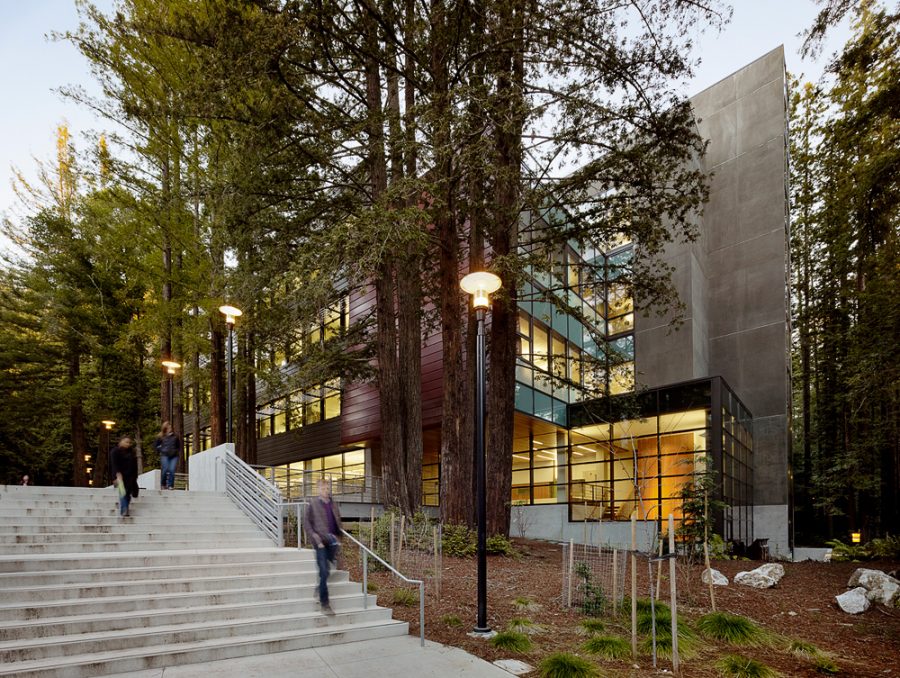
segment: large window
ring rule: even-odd
[[[318,385],[308,389],[295,391],[286,397],[267,402],[258,409],[257,414],[258,437],[262,438],[293,430],[297,430],[308,425],[340,416],[341,408],[341,398],[340,381],[333,380],[323,385]]]

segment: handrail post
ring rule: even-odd
[[[419,595],[420,617],[420,646],[424,647],[425,643],[424,624],[425,615],[424,612],[424,597],[425,593],[424,586],[424,581],[420,581],[419,586]]]
[[[363,595],[364,609],[367,609],[368,597],[367,567],[368,561],[368,555],[365,550],[362,550],[363,560],[363,583],[362,587],[363,591]]]

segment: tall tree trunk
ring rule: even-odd
[[[81,398],[75,393],[80,375],[80,358],[76,350],[72,350],[70,355],[68,383],[71,391],[70,400],[70,429],[73,458],[73,471],[72,484],[76,487],[88,487],[87,463],[85,458],[88,453],[85,426],[85,418]]]
[[[500,4],[500,19],[498,43],[507,47],[500,49],[501,59],[498,71],[498,109],[494,117],[498,163],[495,200],[497,213],[489,239],[495,259],[516,252],[518,230],[522,153],[521,140],[524,124],[523,64],[524,44],[523,11],[518,3],[507,0]],[[515,389],[516,333],[517,312],[515,272],[505,269],[498,271],[506,294],[496,295],[492,303],[491,313],[487,437],[487,466],[488,482],[492,488],[487,504],[487,522],[489,534],[509,533]]]

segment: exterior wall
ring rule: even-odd
[[[299,429],[260,438],[257,442],[257,460],[260,465],[274,466],[301,461],[344,451],[341,445],[341,417],[331,419],[303,426]]]
[[[525,533],[526,538],[542,539],[560,542],[573,540],[577,543],[586,543],[624,549],[631,549],[631,521],[611,522],[568,522],[568,504],[546,504],[518,507],[514,510],[511,525],[511,536],[521,536],[520,525],[518,516],[522,516],[522,522],[526,526]],[[637,546],[639,550],[648,551],[654,549],[658,527],[656,521],[637,521]]]
[[[637,381],[649,388],[706,375],[722,375],[754,415],[754,528],[756,538],[768,538],[772,553],[786,553],[789,549],[789,431],[790,389],[788,268],[789,235],[786,213],[786,129],[785,70],[783,48],[779,47],[692,98],[701,135],[710,142],[703,166],[711,175],[710,198],[701,221],[701,236],[696,243],[671,246],[665,260],[676,267],[673,279],[685,308],[684,323],[677,331],[669,325],[669,318],[636,318]]]
[[[224,465],[218,460],[226,454],[234,454],[234,444],[227,443],[193,455],[189,459],[189,491],[224,492],[225,488],[225,472]]]

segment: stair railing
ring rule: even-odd
[[[279,547],[284,546],[283,521],[283,506],[281,494],[278,488],[267,480],[234,454],[226,454],[219,458],[223,461],[225,469],[225,494]]]
[[[424,628],[425,624],[424,619],[424,607],[425,589],[423,580],[416,580],[408,578],[393,567],[345,530],[341,530],[344,536],[356,544],[360,549],[362,557],[362,571],[363,575],[362,584],[362,588],[364,609],[367,609],[368,597],[368,557],[371,556],[402,580],[410,584],[418,585],[419,591],[420,633],[420,643],[423,648],[425,641]]]

